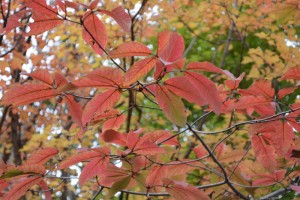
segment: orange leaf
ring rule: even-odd
[[[181,127],[184,127],[186,123],[187,119],[185,108],[185,107],[180,98],[169,91],[166,87],[158,85],[156,85],[156,98],[160,108],[163,110],[169,120],[173,123]]]
[[[92,46],[93,49],[97,54],[102,55],[106,45],[107,41],[107,36],[105,26],[97,16],[97,15],[90,11],[87,11],[82,18],[83,21],[82,34],[85,41]]]
[[[134,56],[146,56],[151,55],[152,51],[145,45],[141,43],[132,41],[133,42],[127,42],[123,43],[115,49],[111,51],[110,50],[109,57],[112,58],[118,58]]]
[[[182,55],[184,50],[184,41],[182,37],[182,36],[177,33],[169,31],[164,31],[166,32],[161,32],[158,37],[158,47],[157,54],[163,61],[164,62],[173,62],[180,58],[181,58]]]
[[[126,86],[131,84],[135,82],[139,79],[144,76],[155,66],[156,62],[156,58],[155,57],[151,57],[149,58],[143,59],[133,64],[130,69],[126,72],[125,76],[124,85]]]
[[[119,99],[121,95],[121,94],[118,90],[112,89],[96,96],[91,100],[89,101],[83,111],[82,120],[83,125],[84,125],[92,119],[95,114],[95,113],[100,114],[108,110],[110,110]]]

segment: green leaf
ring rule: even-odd
[[[119,181],[114,183],[111,187],[107,196],[106,199],[111,199],[111,197],[113,197],[115,193],[116,193],[126,188],[128,185],[131,179],[131,176],[128,176],[123,179]]]

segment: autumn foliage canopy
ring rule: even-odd
[[[300,163],[300,100],[299,96],[300,66],[300,4],[298,0],[275,1],[269,0],[221,0],[117,1],[1,0],[0,57],[0,153],[0,199],[174,199],[178,200],[241,199],[296,198],[300,190]]]

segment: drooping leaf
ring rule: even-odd
[[[174,181],[165,178],[163,181],[164,185],[166,185],[166,190],[174,199],[179,200],[185,199],[196,200],[200,200],[198,199],[205,200],[209,200],[210,198],[200,190],[193,186],[189,185],[186,183]]]
[[[93,49],[97,54],[102,55],[107,43],[107,36],[105,26],[97,16],[96,14],[90,11],[87,11],[82,18],[83,22],[82,33],[84,40],[89,44],[90,44]]]
[[[49,147],[47,148],[43,148],[36,151],[31,154],[27,159],[25,163],[27,164],[25,165],[40,164],[44,164],[54,156],[57,154],[58,154],[58,150],[55,148]]]
[[[151,58],[146,58],[138,61],[133,64],[130,69],[126,72],[125,76],[124,85],[127,86],[135,82],[139,79],[144,76],[154,67],[156,62],[156,58],[154,57],[149,57]]]
[[[166,32],[161,32],[158,37],[158,47],[157,54],[160,59],[162,59],[163,62],[173,62],[181,58],[182,55],[184,50],[184,41],[182,37],[177,33],[169,31],[164,31]]]
[[[118,58],[134,56],[146,56],[151,55],[152,51],[145,45],[141,43],[133,41],[131,42],[127,42],[123,43],[115,49],[109,52],[109,57],[112,58]]]
[[[221,110],[222,101],[221,100],[216,87],[214,83],[209,79],[204,76],[203,75],[192,72],[186,72],[185,75],[186,78],[193,84],[194,88],[194,93],[197,93],[197,95],[201,95],[206,102],[204,103],[211,105],[215,113],[219,114]]]
[[[127,14],[122,6],[118,6],[111,11],[105,10],[99,10],[99,12],[101,12],[110,16],[119,24],[124,31],[129,32],[131,28],[132,22],[131,18],[128,13]]]
[[[156,98],[160,108],[163,110],[169,120],[173,123],[181,127],[184,127],[186,123],[187,119],[185,108],[185,107],[180,98],[172,93],[164,86],[156,85]]]
[[[112,89],[96,96],[91,100],[90,100],[86,106],[83,111],[82,120],[83,125],[84,125],[92,119],[95,114],[95,113],[100,114],[112,108],[114,105],[119,99],[121,95],[121,94],[118,90]]]
[[[23,180],[15,184],[11,190],[4,196],[3,200],[7,200],[18,199],[23,196],[26,192],[28,190],[33,186],[39,183],[43,180],[43,178],[39,176],[33,176],[35,177],[30,177]]]

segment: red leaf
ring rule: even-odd
[[[26,16],[27,10],[22,10],[8,17],[10,18],[7,19],[7,23],[5,27],[6,28],[0,28],[0,34],[6,34],[17,27],[24,25],[20,22],[20,20],[21,18]]]
[[[108,143],[114,143],[122,146],[126,146],[126,144],[127,144],[125,135],[120,133],[119,132],[112,129],[108,129],[108,130],[103,131],[103,133],[101,133],[101,137],[103,140],[104,141]]]
[[[25,105],[34,102],[48,99],[53,97],[56,96],[55,90],[44,84],[23,84],[25,85],[16,84],[9,90],[5,93],[1,103],[4,105],[11,105],[16,106]]]
[[[158,144],[167,139],[173,136],[174,136],[171,132],[163,130],[158,130],[153,132],[147,133],[142,137],[144,141],[149,141],[149,142]],[[163,143],[163,144],[170,145],[179,145],[179,143],[175,136],[172,138],[164,142]]]
[[[257,80],[247,89],[242,89],[238,92],[244,96],[250,96],[248,95],[257,96],[262,96],[269,100],[270,101],[272,101],[274,97],[275,93],[274,88],[273,90],[271,81],[267,80]]]
[[[223,74],[223,70],[217,67],[213,64],[209,62],[205,61],[206,62],[192,62],[188,64],[187,69],[188,70],[198,70],[202,71],[218,73]]]
[[[225,80],[224,83],[229,89],[233,90],[238,88],[240,83],[244,77],[245,75],[244,71],[238,78],[233,77],[235,78],[230,80]]]
[[[290,87],[286,88],[283,88],[278,91],[278,99],[281,99],[287,95],[293,93],[295,89],[298,89],[295,87]]]
[[[130,69],[126,72],[125,76],[124,85],[126,86],[131,84],[135,82],[139,79],[144,76],[155,66],[156,62],[156,58],[155,57],[151,57],[149,58],[143,59],[133,64]]]
[[[195,103],[201,106],[205,105],[207,103],[205,99],[204,101],[202,94],[201,96],[201,93],[195,92],[195,89],[193,85],[189,80],[187,77],[176,77],[169,79],[164,83],[168,89],[174,93],[175,94],[183,98],[192,103]]]
[[[63,169],[76,164],[83,161],[88,161],[99,158],[103,158],[110,153],[110,148],[108,147],[100,147],[98,148],[90,149],[87,151],[81,152],[78,154],[72,156],[68,158],[59,165],[58,169]]]
[[[201,158],[208,155],[208,154],[207,150],[202,146],[204,145],[200,145],[196,146],[193,150],[195,153],[196,154],[197,158]]]
[[[272,174],[268,174],[254,175],[260,178],[258,179],[254,181],[253,180],[253,185],[255,186],[259,185],[263,186],[261,185],[267,185],[277,183],[283,179],[286,172],[286,170],[280,170],[272,172]]]
[[[216,87],[214,83],[209,79],[204,76],[203,75],[192,72],[187,72],[186,71],[185,76],[194,86],[194,93],[201,95],[206,102],[205,103],[211,105],[215,113],[219,114],[221,110],[222,103]]]
[[[87,79],[88,78],[102,85],[109,86],[119,86],[121,85],[123,81],[123,77],[121,72],[119,69],[106,67],[102,67],[102,68],[94,70],[87,75]]]
[[[99,10],[99,12],[101,12],[110,16],[119,24],[124,31],[129,32],[130,32],[130,27],[131,29],[132,22],[131,18],[128,13],[127,14],[122,6],[118,6],[111,11],[103,10]]]
[[[146,185],[148,186],[152,186],[161,185],[162,183],[162,178],[165,177],[166,177],[167,173],[167,167],[165,166],[157,166],[153,167],[146,179]]]
[[[49,200],[53,199],[51,197],[51,191],[48,186],[46,182],[43,180],[41,180],[38,184],[42,189],[45,196],[45,200]]]
[[[178,34],[174,32],[169,31],[165,31],[165,32],[160,33],[158,37],[158,49],[157,54],[163,61],[164,62],[173,62],[180,58],[181,58],[182,55],[184,50],[184,41],[181,35]]]
[[[169,120],[173,123],[181,127],[184,127],[186,123],[187,119],[185,108],[185,107],[180,98],[175,95],[169,91],[166,87],[158,85],[156,85],[156,98],[160,108],[163,110]]]
[[[164,185],[166,185],[166,190],[174,199],[179,200],[187,199],[192,200],[200,200],[198,199],[205,200],[209,200],[210,198],[204,193],[195,187],[187,184],[188,183],[179,182],[164,178],[163,181]]]
[[[246,73],[242,73],[238,78],[235,78],[233,74],[227,70],[223,70],[217,67],[213,64],[206,61],[204,62],[192,62],[187,66],[187,70],[197,70],[216,73],[223,74],[230,78],[232,80],[225,80],[224,82],[227,86],[228,88],[232,90],[237,88],[239,85],[245,74]]]
[[[300,192],[300,186],[294,185],[290,185],[290,188],[295,191],[299,194]]]
[[[82,186],[86,181],[90,179],[94,176],[96,176],[102,174],[105,170],[109,162],[109,157],[99,157],[101,158],[96,158],[91,161],[87,164],[86,164],[81,173],[79,179],[79,185]]]
[[[252,96],[244,96],[240,98],[238,102],[228,105],[228,109],[230,110],[237,109],[246,109],[252,107],[254,108],[258,106],[265,105],[270,106],[271,111],[271,115],[275,110],[273,109],[275,109],[272,105],[270,101],[261,96],[256,96],[258,97]],[[266,112],[265,114],[267,114]]]
[[[273,123],[274,125],[275,132],[276,133],[272,134],[273,140],[275,144],[274,146],[275,146],[276,151],[279,156],[285,157],[286,153],[288,152],[290,148],[293,144],[293,140],[295,137],[295,135],[293,129],[287,122],[288,121],[280,121],[277,123]]]
[[[103,125],[102,130],[104,131],[110,129],[118,129],[125,123],[126,117],[125,115],[121,114],[122,115],[117,115],[117,116],[107,120]]]
[[[249,132],[252,136],[251,137],[251,141],[254,152],[258,161],[267,169],[271,171],[274,171],[276,167],[276,156],[275,149],[272,143],[271,138],[272,133],[273,135],[274,128],[275,127],[263,125],[265,126],[257,125],[252,125],[249,131]]]
[[[34,177],[30,177],[25,179],[14,185],[12,189],[4,196],[3,200],[7,200],[18,199],[23,196],[26,192],[28,190],[33,186],[39,183],[43,180],[42,177],[36,176]]]
[[[54,82],[52,75],[47,71],[49,70],[42,69],[38,69],[33,72],[29,74],[25,73],[21,73],[24,75],[30,76],[32,78],[40,81],[50,86],[53,86],[53,82]]]
[[[45,173],[45,168],[42,164],[38,164],[32,163],[34,164],[27,164],[26,162],[26,164],[20,166],[14,167],[13,166],[11,170],[19,170],[26,174],[41,174],[41,175]],[[22,174],[21,174],[19,175],[24,175]]]
[[[102,185],[110,187],[113,183],[117,182],[127,177],[128,177],[129,173],[127,171],[117,167],[114,165],[110,164],[106,169],[101,178],[100,183]]]
[[[300,66],[296,66],[298,67],[289,68],[287,72],[283,74],[283,77],[282,75],[281,80],[291,79],[300,80]]]
[[[83,125],[81,120],[82,118],[83,111],[81,106],[80,103],[79,103],[75,101],[73,96],[71,95],[65,95],[65,100],[68,106],[68,107],[70,114],[77,125],[81,128],[83,128]]]
[[[91,45],[93,49],[97,54],[102,55],[106,45],[107,41],[107,36],[105,26],[97,16],[97,15],[91,12],[91,11],[87,11],[82,18],[83,22],[82,33],[84,39],[87,43]]]
[[[111,51],[110,51],[108,56],[111,58],[118,58],[134,56],[146,56],[151,55],[152,51],[145,45],[141,43],[132,41],[133,42],[127,42],[123,43],[115,49]]]
[[[108,110],[110,110],[119,99],[121,95],[121,94],[118,90],[112,89],[96,96],[91,100],[89,101],[83,111],[82,120],[83,125],[84,125],[92,119],[95,114],[95,113],[100,114]]]
[[[29,24],[30,30],[26,35],[37,35],[49,30],[53,29],[56,26],[63,23],[63,19],[58,18],[58,13],[56,9],[51,7],[47,5],[45,0],[25,0],[25,5],[29,8],[31,8],[32,16],[34,20],[34,22]]]
[[[31,154],[28,158],[25,163],[29,165],[32,164],[44,164],[54,156],[57,154],[58,154],[58,150],[56,148],[52,148],[50,147],[48,148],[43,148],[36,151]]]

